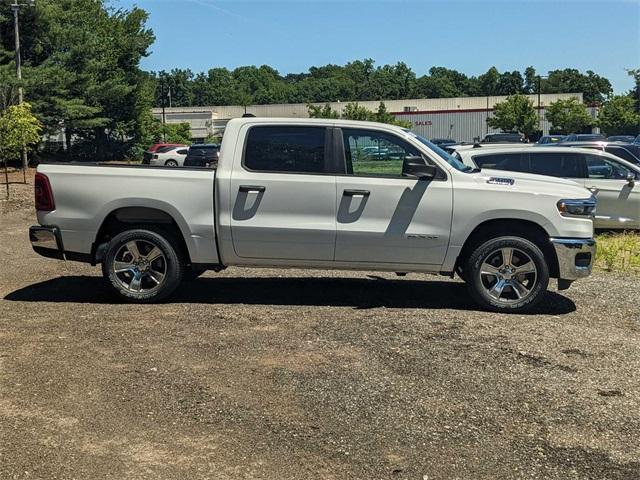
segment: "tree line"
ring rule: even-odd
[[[350,61],[344,66],[332,64],[310,68],[307,72],[282,75],[275,69],[269,66],[244,66],[231,70],[224,68],[214,68],[206,72],[195,73],[188,69],[154,72],[150,75],[155,83],[155,106],[169,105],[169,93],[172,106],[181,107],[212,105],[249,105],[283,103],[320,103],[336,101],[356,101],[417,98],[443,98],[477,96],[505,96],[517,94],[548,93],[561,93],[582,92],[587,104],[600,104],[613,92],[609,80],[589,70],[584,73],[572,68],[550,71],[540,75],[533,66],[527,67],[523,73],[517,70],[501,72],[494,66],[479,76],[469,76],[456,70],[443,67],[431,67],[426,75],[419,76],[402,61],[392,65],[376,66],[372,59]]]

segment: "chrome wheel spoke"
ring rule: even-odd
[[[510,266],[512,265],[513,257],[513,248],[505,247],[501,249],[502,259],[502,266],[505,267]]]
[[[518,299],[521,299],[525,297],[529,292],[529,290],[520,282],[516,279],[515,279],[510,282],[510,286],[511,286]]]
[[[506,282],[502,279],[498,279],[498,280],[488,292],[493,298],[498,299],[501,297],[505,286],[506,286]]]
[[[121,273],[130,271],[132,272],[134,271],[136,267],[134,264],[127,262],[119,261],[115,261],[114,264],[114,269],[115,273]]]
[[[515,267],[514,273],[519,274],[525,274],[532,273],[536,272],[536,268],[534,263],[532,262],[534,261],[529,261],[524,264],[517,267]]]
[[[140,272],[136,272],[133,278],[129,284],[130,289],[134,291],[138,291],[138,293],[141,289],[142,274]]]
[[[150,279],[154,281],[156,285],[159,285],[164,280],[165,274],[154,270],[148,270],[147,275]]]
[[[481,269],[481,274],[483,275],[487,275],[498,276],[499,273],[499,269],[490,264],[486,262],[482,264]]]
[[[138,260],[141,256],[141,255],[138,249],[137,242],[135,241],[131,241],[126,244],[127,251],[128,250],[132,257],[134,261]]]
[[[145,257],[148,261],[150,263],[152,262],[163,255],[162,251],[156,246],[153,247],[153,248]]]

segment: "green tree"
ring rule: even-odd
[[[633,97],[628,95],[618,95],[611,97],[604,103],[599,112],[597,123],[600,128],[608,135],[618,135],[625,134],[636,135],[640,134],[640,113],[637,112],[635,103]]]
[[[42,127],[39,121],[32,113],[30,104],[26,102],[22,104],[9,106],[0,116],[0,160],[6,162],[20,158],[22,149],[30,150],[40,142]]]
[[[49,133],[64,127],[68,139],[74,138],[76,147],[73,153],[99,159],[121,157],[142,140],[142,133],[137,126],[141,121],[142,112],[152,106],[153,97],[147,98],[138,86],[146,75],[139,68],[140,59],[147,54],[154,39],[153,33],[146,28],[147,12],[138,8],[128,10],[108,8],[103,0],[40,0],[31,8],[23,9],[21,18],[22,55],[25,68],[23,72],[25,96],[33,105],[33,111]],[[0,20],[0,50],[12,49],[13,27],[11,20],[2,16]],[[146,104],[145,109],[139,108],[143,100]]]
[[[313,104],[308,104],[308,112],[310,118],[323,118],[336,119],[340,118],[340,114],[336,111],[332,109],[329,103],[328,103],[323,106],[311,105]]]
[[[386,106],[384,102],[380,102],[377,112],[370,116],[370,120],[382,123],[390,124],[400,126],[405,128],[409,128],[412,126],[411,122],[406,121],[397,119],[396,117],[388,112]]]
[[[562,70],[556,70],[548,72],[548,77],[542,81],[542,93],[583,93],[583,99],[586,104],[598,104],[603,102],[605,98],[613,92],[612,87],[609,80],[596,74],[590,70],[583,74],[576,69],[567,68]]]
[[[350,102],[346,104],[342,113],[342,119],[352,120],[367,121],[371,119],[372,112],[365,107],[360,105],[356,102]]]
[[[538,127],[538,119],[532,103],[525,95],[517,94],[508,97],[505,101],[496,104],[494,108],[494,114],[487,119],[487,123],[494,128],[498,128],[504,131],[516,131],[524,134],[528,137],[536,131]]]
[[[162,142],[191,145],[191,132],[189,123],[184,122],[180,123],[166,123],[163,125],[161,121],[157,119],[154,119],[151,129],[152,134],[150,143],[155,143]]]
[[[594,122],[592,118],[587,111],[583,103],[579,101],[576,97],[572,97],[565,100],[560,99],[550,104],[547,108],[545,114],[546,118],[552,125],[555,131],[562,134],[566,134],[575,133],[583,131],[586,127],[590,127]]]

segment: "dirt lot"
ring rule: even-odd
[[[476,310],[459,281],[416,275],[400,279],[388,274],[228,269],[185,286],[172,303],[142,307],[116,303],[104,291],[98,269],[41,258],[31,251],[25,230],[35,219],[29,201],[31,188],[16,187],[22,194],[10,203],[0,203],[0,412],[0,478],[153,479],[241,478],[426,479],[640,479],[640,278],[600,273],[560,294],[552,291],[536,315],[495,315]]]

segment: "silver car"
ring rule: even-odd
[[[582,148],[554,147],[525,148],[518,149],[465,150],[457,152],[457,156],[467,165],[484,169],[515,171],[566,178],[586,187],[596,195],[598,201],[594,223],[595,228],[608,229],[640,229],[640,167],[611,154],[602,151]]]

